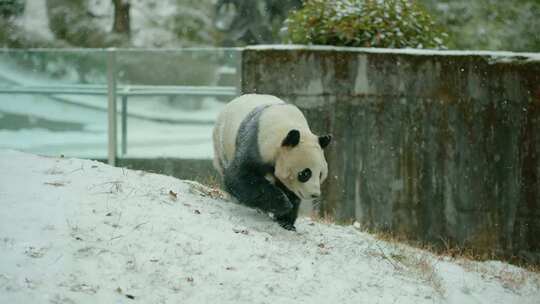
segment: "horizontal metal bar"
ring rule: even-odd
[[[210,52],[219,54],[219,52],[234,51],[239,53],[245,48],[239,47],[188,47],[184,48],[135,48],[137,49],[129,48],[29,48],[25,49],[5,48],[0,48],[0,53],[68,53],[75,54],[98,53],[106,55],[106,51],[135,53],[171,53],[194,52]]]
[[[232,91],[236,88],[232,86],[182,86],[160,85],[120,85],[119,88],[125,90],[127,89],[132,90],[158,89],[183,90],[194,90],[205,91],[203,90],[210,91]]]
[[[117,92],[117,96],[202,96],[225,97],[233,97],[238,94],[235,92],[211,92],[184,92],[148,91],[142,91],[140,92]],[[86,95],[103,96],[107,95],[107,92],[77,91],[52,91],[48,92],[40,91],[32,91],[10,90],[0,90],[0,94],[13,94],[36,95]]]
[[[107,91],[95,90],[71,90],[67,89],[63,90],[45,90],[41,89],[21,88],[11,88],[7,89],[0,89],[0,94],[38,94],[53,95],[51,94],[58,95],[62,94],[71,95],[107,95]]]
[[[189,96],[221,96],[228,97],[237,95],[236,91],[230,92],[215,92],[193,91],[167,91],[157,90],[159,91],[147,90],[149,91],[125,92],[119,91],[117,94],[120,96],[184,96],[182,95]]]
[[[156,89],[179,90],[195,90],[218,91],[231,91],[236,88],[232,86],[195,86],[161,85],[118,85],[116,90],[137,90]],[[28,85],[6,86],[1,86],[0,89],[20,88],[39,89],[45,89],[47,90],[52,89],[54,90],[67,89],[100,90],[107,90],[107,85],[97,84],[59,84],[55,85]]]
[[[167,86],[125,86],[117,88],[116,93],[121,96],[174,96],[178,95],[195,96],[237,96],[236,88],[232,87],[189,87]],[[108,93],[106,87],[100,88],[89,88],[51,87],[41,87],[20,86],[14,87],[0,88],[0,94],[33,94],[78,95],[107,95]]]

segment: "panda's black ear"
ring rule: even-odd
[[[300,133],[298,130],[294,129],[290,131],[289,132],[285,138],[282,142],[282,146],[287,147],[294,147],[299,144],[300,140]]]
[[[319,137],[319,143],[320,145],[323,149],[326,148],[331,141],[332,139],[332,135],[324,135]]]

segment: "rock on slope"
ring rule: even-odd
[[[500,262],[470,262],[438,257],[426,252],[398,244],[381,241],[352,227],[331,225],[300,219],[297,233],[285,231],[272,222],[265,214],[212,197],[214,193],[201,185],[165,176],[112,167],[94,161],[36,156],[13,151],[0,151],[0,303],[175,303],[508,303],[538,303],[540,296],[538,275]]]

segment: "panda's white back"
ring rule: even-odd
[[[257,107],[264,105],[281,104],[285,104],[285,102],[275,96],[259,94],[246,94],[234,99],[226,105],[218,117],[213,131],[214,153],[214,167],[223,175],[223,168],[226,168],[235,155],[235,149],[236,139],[241,123],[248,114]],[[263,161],[272,161],[274,152],[272,148],[278,147],[280,142],[285,136],[290,129],[295,128],[311,133],[303,114],[294,106],[291,105],[286,107],[270,107],[261,115],[260,128],[265,130],[265,136],[259,139],[259,146],[261,149]]]
[[[236,137],[241,124],[244,118],[254,109],[259,106],[269,104],[279,104],[284,102],[275,96],[256,94],[247,94],[236,98],[229,102],[220,113],[217,119],[213,132],[214,154],[214,167],[222,174],[224,169],[221,166],[227,167],[234,156]]]

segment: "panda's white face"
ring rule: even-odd
[[[328,173],[327,163],[324,156],[323,149],[331,141],[329,136],[324,137],[322,144],[320,138],[314,135],[303,135],[301,140],[298,135],[293,133],[292,138],[284,140],[280,151],[277,156],[275,168],[275,176],[290,190],[303,200],[311,200],[320,197],[321,193],[320,186],[326,178]]]

